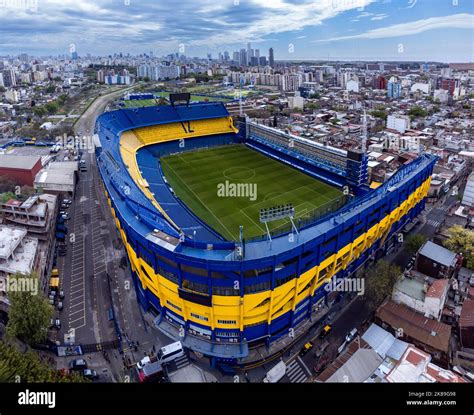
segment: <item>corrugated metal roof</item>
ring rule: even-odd
[[[459,324],[460,327],[474,327],[474,300],[468,299],[466,299],[463,304],[463,305],[460,317]]]
[[[403,329],[404,334],[410,339],[414,339],[441,351],[447,352],[449,348],[449,343],[451,335],[451,326],[426,317],[413,311],[409,308],[403,305],[394,303],[393,301],[388,301],[378,308],[376,313],[376,317],[390,326],[395,329]]]
[[[363,382],[370,377],[379,366],[383,360],[374,350],[368,349],[359,349],[345,364],[326,381],[331,383],[335,382],[339,383],[344,382]]]
[[[430,241],[427,241],[423,247],[420,250],[419,254],[431,259],[436,262],[445,266],[452,266],[456,259],[456,254],[449,250],[445,248]]]
[[[372,323],[365,333],[362,335],[362,339],[368,343],[382,358],[385,358],[387,352],[391,347],[395,341],[395,337],[390,333],[381,327],[374,323]]]

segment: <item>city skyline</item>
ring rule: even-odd
[[[474,60],[472,29],[474,18],[473,5],[462,1],[439,2],[435,10],[427,0],[361,0],[281,1],[267,2],[259,0],[227,0],[219,3],[203,0],[196,4],[185,0],[180,11],[176,11],[171,4],[154,4],[148,0],[138,3],[133,0],[115,1],[103,0],[93,4],[87,1],[32,0],[18,1],[9,0],[2,3],[0,9],[1,29],[0,56],[23,53],[39,56],[63,54],[75,49],[81,57],[89,53],[96,55],[107,55],[119,52],[136,54],[153,52],[155,56],[178,52],[190,56],[206,57],[209,52],[215,59],[220,52],[240,50],[249,42],[265,56],[272,46],[277,60],[377,60],[410,61],[467,62]]]

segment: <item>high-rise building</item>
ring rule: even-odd
[[[16,78],[15,73],[13,69],[6,69],[4,70],[3,71],[3,82],[5,87],[11,87],[16,86]]]
[[[4,83],[3,74],[4,73],[0,72],[0,87],[4,87],[5,86]]]
[[[376,89],[386,89],[387,87],[387,82],[384,76],[379,75],[381,76],[375,77],[373,83],[373,87]]]
[[[247,53],[246,49],[242,49],[240,50],[239,63],[242,67],[243,66],[247,65]]]
[[[450,96],[453,96],[454,94],[455,89],[459,86],[460,81],[457,79],[452,78],[448,79],[444,78],[441,81],[440,85],[440,89],[442,89],[447,90]]]
[[[387,96],[390,98],[397,99],[401,97],[401,84],[397,82],[389,82],[387,85]]]
[[[269,65],[272,67],[274,67],[274,52],[273,48],[270,48],[269,51]]]
[[[260,51],[259,49],[255,49],[254,54],[254,55],[256,58],[260,58]]]
[[[262,66],[266,66],[267,64],[267,60],[265,56],[260,56],[259,59],[259,65]]]
[[[246,64],[249,65],[250,65],[251,61],[252,51],[250,42],[248,42],[247,45],[247,49]]]

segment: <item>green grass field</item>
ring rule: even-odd
[[[169,92],[165,92],[161,91],[162,92],[156,92],[157,100],[152,99],[136,100],[127,100],[123,101],[126,108],[131,108],[152,106],[156,105],[157,101],[160,97],[169,98]],[[222,102],[227,102],[230,100],[226,98],[205,97],[205,96],[191,95],[191,102],[203,102],[207,101]]]
[[[265,234],[265,224],[259,222],[259,209],[273,207],[288,203],[293,203],[296,218],[306,218],[324,205],[333,201],[341,196],[341,191],[242,145],[232,145],[167,156],[160,159],[164,175],[179,198],[203,221],[227,239],[239,240],[239,225],[243,225],[245,239]],[[282,219],[268,223],[270,230],[281,230],[289,224],[289,219]],[[232,194],[232,185],[244,184],[236,195]],[[228,191],[222,193],[223,188]],[[255,194],[251,189],[256,190]],[[225,186],[226,181],[229,186]]]

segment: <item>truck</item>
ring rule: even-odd
[[[286,373],[286,364],[282,361],[280,361],[280,362],[267,372],[265,377],[263,380],[264,383],[276,383],[280,381]]]
[[[147,363],[140,369],[137,368],[139,381],[142,383],[151,382],[159,382],[164,376],[163,369],[159,361],[154,361],[156,362],[151,362]]]

